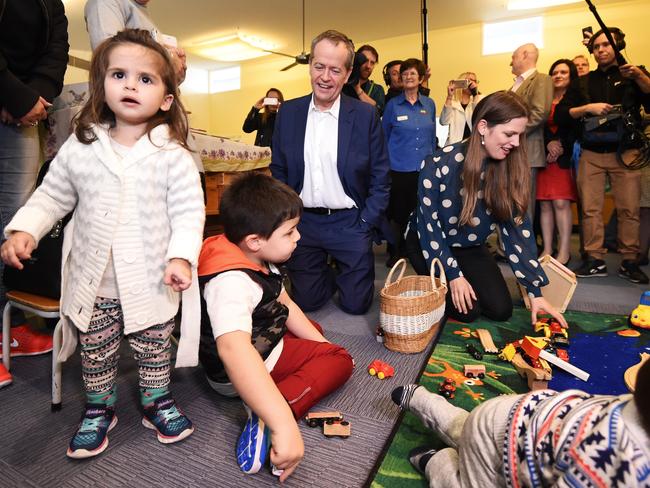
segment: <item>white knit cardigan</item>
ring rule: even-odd
[[[179,295],[163,283],[164,269],[171,258],[184,258],[192,264],[194,280],[190,289],[184,293],[184,317],[200,317],[196,266],[201,246],[205,212],[198,173],[189,152],[170,139],[167,125],[160,125],[139,140],[120,162],[111,146],[107,128],[97,126],[93,128],[98,139],[91,144],[81,144],[73,133],[53,161],[43,182],[5,228],[5,236],[15,231],[29,232],[38,242],[59,219],[74,209],[72,225],[66,228],[62,277],[61,318],[82,331],[87,331],[97,291],[112,251],[118,288],[124,317],[124,333],[129,334],[169,320],[178,311]],[[198,361],[198,321],[189,325],[185,319],[181,331],[181,344],[177,357],[177,366],[195,365]],[[66,359],[74,351],[76,334],[65,333],[61,359]]]

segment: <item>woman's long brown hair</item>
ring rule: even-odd
[[[528,207],[530,192],[530,172],[526,152],[526,133],[520,135],[519,147],[513,149],[504,160],[496,160],[489,158],[481,141],[481,136],[476,128],[480,120],[485,120],[489,128],[506,123],[515,118],[528,117],[529,113],[525,103],[518,95],[510,91],[499,91],[485,97],[477,105],[472,116],[472,132],[469,140],[462,173],[464,193],[463,198],[463,207],[459,221],[460,225],[471,224],[480,190],[483,188],[486,206],[497,221],[503,222],[513,220],[520,222],[526,213]],[[481,180],[482,164],[487,158],[483,186]]]
[[[169,126],[170,138],[176,141],[183,147],[189,150],[187,143],[187,134],[188,130],[186,113],[178,95],[176,76],[171,60],[165,48],[153,39],[148,31],[140,29],[126,29],[102,42],[94,52],[91,63],[89,81],[89,98],[77,117],[75,121],[75,133],[79,141],[85,144],[90,144],[95,141],[97,137],[90,126],[97,124],[107,124],[112,128],[115,124],[115,115],[105,102],[104,81],[108,67],[110,53],[115,47],[125,44],[133,44],[142,46],[155,52],[161,57],[159,74],[165,86],[165,93],[174,95],[174,99],[168,111],[159,110],[147,123],[147,135],[158,125],[165,124]]]

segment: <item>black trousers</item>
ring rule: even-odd
[[[509,290],[501,272],[495,260],[485,244],[467,248],[450,247],[450,249],[465,277],[472,287],[478,300],[472,302],[472,309],[465,314],[456,309],[452,301],[450,290],[446,298],[446,315],[450,318],[464,323],[472,322],[482,315],[494,321],[507,321],[512,315],[513,305]],[[407,234],[406,243],[406,254],[415,271],[421,275],[428,275],[429,271],[418,241],[416,232],[412,230]]]

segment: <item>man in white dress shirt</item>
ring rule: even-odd
[[[276,121],[271,168],[273,176],[289,185],[301,196],[305,209],[298,229],[302,237],[287,266],[292,283],[293,299],[305,312],[320,309],[338,290],[339,305],[346,313],[363,314],[370,307],[374,294],[374,258],[371,244],[378,233],[389,234],[384,212],[388,204],[389,181],[388,157],[380,122],[374,107],[340,94],[352,70],[354,46],[347,36],[336,31],[325,31],[312,41],[309,69],[313,93],[284,103]],[[330,256],[337,262],[337,273],[327,264]]]

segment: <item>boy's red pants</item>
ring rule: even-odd
[[[325,342],[318,342],[299,338],[288,331],[283,338],[283,350],[271,373],[272,378],[281,393],[287,401],[295,417],[299,418],[305,415],[319,400],[340,387],[351,377],[353,366],[352,358],[343,347]],[[323,333],[321,326],[315,322],[311,321],[315,328]]]

